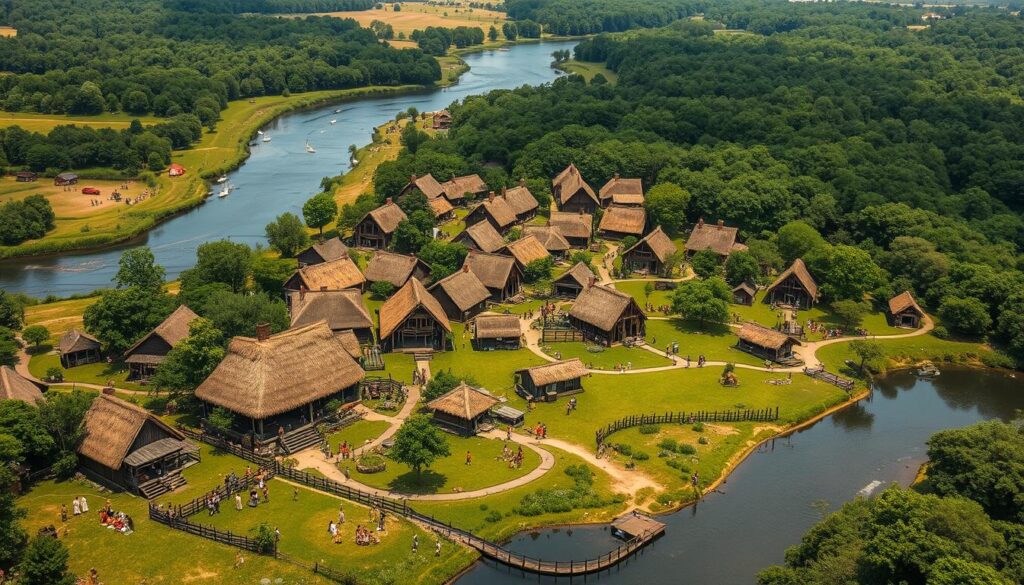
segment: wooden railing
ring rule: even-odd
[[[698,411],[643,415],[631,415],[615,421],[596,431],[595,435],[597,447],[601,447],[609,435],[618,431],[636,426],[654,424],[679,424],[703,422],[717,423],[722,422],[766,422],[778,420],[779,407],[761,409],[742,409],[723,411]]]
[[[848,392],[854,388],[854,381],[826,371],[823,366],[815,368],[805,367],[803,371],[807,375],[813,378],[821,380],[838,387]]]

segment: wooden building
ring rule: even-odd
[[[631,207],[611,206],[604,211],[599,224],[599,232],[603,238],[620,240],[628,236],[639,238],[643,236],[646,225],[646,211],[641,207]]]
[[[490,300],[499,303],[504,302],[520,294],[522,290],[523,272],[511,256],[478,252],[471,250],[467,256],[464,264],[468,267],[487,288],[491,295]]]
[[[518,185],[509,189],[502,188],[502,195],[512,208],[517,217],[517,222],[523,223],[535,217],[539,208],[539,204],[535,197],[525,185],[525,181],[521,180]]]
[[[631,247],[622,253],[622,267],[627,272],[640,272],[652,275],[670,276],[670,271],[675,268],[666,264],[677,251],[676,245],[664,232],[660,225],[641,239]]]
[[[578,393],[583,391],[582,378],[588,375],[587,369],[578,357],[568,360],[546,364],[516,371],[516,389],[518,393],[528,399],[548,401],[554,401],[560,396]]]
[[[159,325],[129,348],[124,354],[124,360],[129,366],[129,380],[143,380],[151,377],[173,347],[189,335],[189,325],[198,316],[185,305],[181,305]]]
[[[35,382],[20,375],[14,368],[5,365],[0,367],[0,401],[7,400],[19,400],[34,405],[44,400],[43,392],[46,388],[45,384]]]
[[[357,289],[351,289],[316,291],[297,291],[290,294],[289,308],[290,312],[290,328],[295,329],[309,326],[324,321],[335,334],[351,331],[360,344],[371,344],[373,340],[373,319],[365,305],[361,292]]]
[[[736,347],[758,357],[781,363],[792,363],[795,359],[793,352],[793,346],[802,345],[798,339],[782,332],[771,329],[752,322],[746,322],[737,333],[738,339]]]
[[[435,130],[447,130],[451,127],[452,121],[452,115],[446,110],[442,110],[433,114],[432,128]]]
[[[793,264],[782,273],[778,277],[768,288],[764,298],[764,302],[797,307],[803,309],[811,308],[818,299],[818,287],[801,258],[794,260]]]
[[[925,314],[912,295],[909,290],[904,292],[894,297],[888,301],[890,324],[895,327],[910,328],[919,328],[924,318]]]
[[[475,321],[474,342],[474,348],[479,351],[502,350],[515,350],[521,347],[522,332],[518,316],[513,314],[484,314],[477,317]]]
[[[451,325],[440,303],[430,294],[419,280],[410,279],[401,289],[384,302],[379,311],[379,332],[378,339],[384,351],[413,350],[444,351],[450,348]]]
[[[486,308],[486,303],[491,293],[483,283],[469,269],[469,265],[464,265],[461,269],[435,283],[428,290],[437,300],[450,320],[461,322],[469,320]]]
[[[66,186],[76,184],[79,182],[79,178],[77,174],[68,172],[64,172],[57,175],[54,179],[54,186]]]
[[[430,266],[416,257],[378,250],[373,255],[366,267],[364,275],[367,282],[388,282],[396,288],[400,288],[411,278],[415,278],[423,282],[429,279],[431,271]]]
[[[487,185],[477,173],[472,175],[460,176],[455,177],[441,184],[444,190],[445,196],[452,205],[465,205],[467,200],[481,197],[487,194],[489,189]]]
[[[328,414],[326,406],[332,399],[350,403],[359,399],[358,385],[365,373],[324,320],[316,323],[270,335],[269,325],[257,325],[257,337],[234,337],[229,343],[225,357],[210,375],[195,391],[195,396],[209,406],[221,407],[237,415],[232,432],[236,435],[250,435],[257,444],[280,440],[284,451],[289,453],[321,441],[313,426]]]
[[[406,214],[389,197],[385,204],[367,213],[353,229],[353,240],[357,247],[376,249],[384,249],[390,245],[394,232],[401,221],[407,219]]]
[[[15,174],[16,182],[35,182],[38,178],[37,173],[29,171],[20,171]]]
[[[621,342],[628,337],[644,337],[646,316],[632,296],[609,287],[594,285],[585,288],[578,296],[569,313],[569,320],[571,325],[582,332],[585,338],[606,345],[610,345]]]
[[[444,196],[428,199],[428,206],[433,216],[436,223],[443,223],[455,219],[454,208],[452,205]]]
[[[547,251],[551,255],[557,258],[562,258],[567,254],[572,247],[568,241],[562,234],[558,227],[544,226],[527,226],[524,230],[524,236],[535,237]]]
[[[621,178],[617,172],[599,191],[599,196],[602,206],[606,207],[610,205],[626,206],[631,207],[642,207],[644,204],[644,193],[641,179],[637,179]]]
[[[514,209],[503,196],[496,196],[492,191],[489,196],[471,211],[464,220],[467,226],[486,221],[500,234],[504,235],[507,231],[516,225],[518,219]]]
[[[348,247],[343,243],[339,237],[334,237],[314,244],[310,247],[300,252],[296,257],[300,267],[309,265],[313,265],[338,260],[348,255]]]
[[[471,436],[476,434],[487,417],[491,408],[498,404],[499,400],[485,390],[470,386],[463,381],[457,387],[445,394],[427,403],[427,408],[433,412],[433,418],[434,422],[461,435]]]
[[[397,199],[400,201],[406,196],[418,190],[429,200],[446,196],[445,190],[439,182],[430,174],[419,176],[414,174],[410,176],[409,184],[408,182],[400,192]]]
[[[566,272],[552,282],[554,296],[564,298],[570,298],[574,299],[587,287],[592,285],[596,280],[596,276],[590,268],[583,262],[579,262]]]
[[[58,343],[58,349],[61,366],[65,369],[101,361],[101,343],[94,337],[76,329],[71,329],[62,336]]]
[[[501,250],[502,254],[508,255],[514,258],[518,266],[525,271],[526,266],[535,261],[551,258],[551,255],[545,248],[537,238],[532,235],[527,235],[519,239],[509,243]]]
[[[78,448],[80,468],[88,475],[106,484],[151,498],[164,493],[171,487],[183,486],[184,482],[178,475],[182,468],[198,460],[198,450],[185,439],[184,435],[141,407],[107,394],[98,394],[84,417],[84,438]]]
[[[756,293],[755,289],[744,281],[732,289],[733,304],[749,306],[753,304]]]
[[[593,215],[578,212],[574,213],[562,212],[551,210],[548,225],[557,229],[573,248],[582,249],[587,249],[591,243],[593,224]]]
[[[290,298],[290,293],[300,291],[339,290],[348,288],[363,289],[366,279],[352,259],[347,254],[337,260],[301,267],[285,282],[284,289],[286,297]]]
[[[552,196],[557,203],[558,209],[564,212],[581,212],[592,215],[600,205],[598,197],[593,190],[582,177],[575,164],[570,164],[552,180]]]
[[[468,249],[491,253],[496,252],[506,244],[501,235],[492,225],[489,221],[481,221],[469,226],[453,238],[453,242],[462,244]]]
[[[704,223],[703,219],[700,219],[693,229],[685,245],[686,255],[690,257],[697,252],[710,249],[723,258],[727,258],[733,251],[745,250],[746,246],[736,243],[738,228],[725,226],[723,221],[719,220],[716,225],[709,225]]]

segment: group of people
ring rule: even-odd
[[[539,440],[547,438],[547,426],[543,423],[539,423],[534,427],[533,432],[534,436]]]
[[[614,369],[620,373],[620,374],[632,369],[632,365],[631,361],[628,361],[624,363],[616,363]],[[568,410],[567,413],[568,415]]]
[[[81,496],[73,499],[72,506],[72,512],[74,516],[77,516],[89,512],[88,502],[85,496]],[[67,521],[67,509],[66,505],[62,504],[62,521]]]
[[[577,401],[576,397],[572,397],[567,401],[566,408],[566,415],[568,416],[572,411],[576,410],[577,406]]]
[[[644,304],[645,312],[650,313],[658,312],[667,315],[671,314],[672,310],[670,305],[667,304],[657,305],[648,302]]]
[[[99,512],[100,524],[110,529],[126,534],[130,534],[133,532],[134,524],[130,516],[122,511],[114,511],[108,498],[103,507]]]
[[[353,446],[349,445],[347,441],[344,441],[339,444],[337,452],[337,460],[339,461],[353,459],[355,458],[355,450]]]
[[[421,385],[426,384],[427,380],[427,375],[425,369],[414,369],[412,374],[413,380],[413,384],[417,385]]]
[[[514,452],[513,451],[506,442],[503,447],[502,453],[498,458],[499,460],[507,462],[509,469],[518,469],[522,467],[524,455],[523,449],[521,445],[518,445],[518,450]]]

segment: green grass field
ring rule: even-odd
[[[621,345],[605,348],[594,346],[580,342],[562,342],[545,344],[546,353],[560,359],[567,359],[578,358],[591,369],[612,370],[619,364],[636,369],[670,366],[671,362],[667,358],[638,347],[630,348]],[[589,351],[588,347],[601,350],[596,352]]]
[[[734,329],[722,324],[707,323],[702,327],[697,323],[678,319],[668,320],[647,320],[647,342],[656,349],[664,350],[669,343],[679,342],[679,356],[684,357],[688,355],[695,362],[700,354],[710,361],[726,361],[754,365],[763,365],[763,360],[734,348],[737,338]]]
[[[579,61],[571,60],[564,63],[559,67],[569,73],[582,75],[588,82],[597,74],[600,73],[612,84],[616,83],[619,75],[600,63],[581,62]]]
[[[772,309],[770,305],[763,302],[765,291],[759,291],[752,306],[730,304],[730,313],[738,314],[744,321],[753,321],[768,327],[775,327],[780,320],[778,311]],[[878,311],[867,314],[864,319],[861,326],[873,335],[892,335],[906,333],[907,329],[899,329],[889,325],[883,312]],[[837,320],[830,311],[830,307],[826,304],[819,304],[810,309],[803,310],[798,313],[799,325],[805,325],[807,320],[823,323],[828,327],[838,327]],[[807,336],[808,341],[816,341],[824,338],[824,334],[820,332],[813,333],[808,331]]]
[[[104,361],[63,370],[65,383],[77,382],[101,385],[105,385],[109,382],[113,382],[114,387],[132,390],[146,390],[144,386],[127,380],[128,373],[127,366],[121,363],[108,364]],[[29,363],[29,369],[33,376],[39,379],[44,379],[48,370],[53,367],[60,367],[60,359],[58,354],[53,351],[32,356]]]
[[[650,281],[628,281],[614,283],[614,287],[618,290],[632,296],[642,308],[649,303],[657,307],[664,305],[671,305],[671,298],[672,290],[653,290],[649,296],[645,294],[645,287]]]
[[[888,340],[882,339],[875,340],[882,346],[890,365],[899,365],[926,360],[941,362],[974,362],[982,355],[992,350],[976,342],[966,341],[943,340],[929,334],[914,337]],[[819,361],[832,371],[839,371],[845,374],[853,374],[845,364],[845,360],[859,361],[846,343],[837,343],[820,348],[816,355]]]
[[[337,453],[338,447],[342,442],[346,442],[351,446],[359,447],[368,441],[371,441],[381,435],[391,425],[385,421],[378,421],[360,420],[329,435],[328,442],[333,452]]]
[[[473,351],[470,335],[463,335],[465,328],[462,324],[452,322],[455,351],[435,353],[431,365],[431,372],[435,374],[441,371],[451,371],[454,375],[471,379],[474,384],[481,386],[499,396],[505,396],[511,400],[515,398],[513,374],[515,370],[526,368],[545,363],[543,359],[526,349],[511,351]]]

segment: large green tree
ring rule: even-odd
[[[7,572],[20,560],[26,544],[28,540],[28,536],[20,521],[27,515],[25,510],[17,507],[15,496],[15,488],[17,480],[11,467],[7,465],[0,465],[0,568]]]
[[[162,292],[147,290],[135,287],[105,291],[97,302],[86,308],[83,317],[85,329],[99,339],[107,352],[113,355],[119,355],[139,339],[163,321],[175,308],[174,298]]]
[[[650,216],[651,225],[660,225],[668,234],[679,234],[685,226],[687,221],[686,212],[689,204],[690,196],[683,188],[675,184],[666,182],[657,184],[650,188],[646,194],[644,204]]]
[[[267,238],[270,246],[279,251],[284,258],[292,257],[299,251],[307,247],[310,241],[305,227],[299,217],[292,213],[285,213],[280,215],[272,222],[268,224],[265,229]]]
[[[688,281],[680,284],[672,294],[671,299],[671,306],[674,313],[681,315],[684,319],[698,321],[702,326],[709,322],[718,323],[727,321],[729,317],[728,303],[730,299],[730,290],[727,284],[719,278],[713,278],[703,281]]]
[[[779,228],[777,238],[777,244],[778,250],[785,262],[789,263],[798,258],[802,258],[815,251],[828,245],[819,232],[804,221],[793,221]]]
[[[272,298],[264,293],[246,294],[217,291],[209,296],[202,308],[202,314],[228,339],[235,336],[256,336],[256,324],[265,323],[269,324],[272,332],[278,332],[287,329],[290,323],[286,305],[278,298]]]
[[[141,246],[125,251],[119,259],[119,268],[114,277],[114,281],[119,288],[135,287],[146,290],[158,290],[163,286],[166,273],[165,268],[155,263],[155,258],[149,247]]]
[[[60,539],[53,536],[40,534],[35,537],[28,543],[18,569],[21,576],[18,582],[27,585],[73,585],[77,582],[75,575],[68,572],[68,562],[70,554]]]
[[[178,343],[169,353],[165,361],[159,365],[152,382],[158,387],[182,391],[192,391],[210,375],[224,357],[225,353],[224,335],[210,320],[201,317],[192,321],[189,326],[189,335]]]
[[[744,282],[754,282],[761,271],[757,260],[750,252],[744,251],[735,251],[730,254],[725,263],[725,278],[728,283],[734,286]]]
[[[425,415],[414,415],[404,422],[396,434],[393,447],[389,451],[390,457],[397,461],[405,464],[412,468],[418,477],[422,475],[422,470],[429,467],[436,459],[451,455],[449,445],[443,432]]]
[[[196,289],[207,284],[222,283],[228,286],[234,292],[239,292],[245,289],[249,277],[252,271],[252,251],[247,245],[226,240],[203,243],[197,249],[197,259],[194,267],[181,273],[182,289]]]
[[[701,278],[704,279],[720,274],[722,270],[722,261],[720,256],[714,250],[706,249],[693,254],[690,259],[690,265],[696,275]]]
[[[319,230],[319,234],[322,239],[323,233],[323,228],[330,223],[335,220],[338,214],[338,207],[333,195],[330,193],[320,193],[307,200],[303,206],[302,211],[306,224],[310,227]]]

